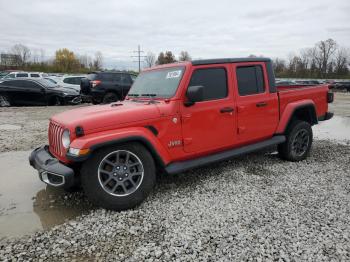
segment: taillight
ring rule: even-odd
[[[90,81],[91,84],[93,88],[100,84],[102,82],[99,80],[93,80],[95,81]]]
[[[327,101],[328,103],[332,103],[334,100],[334,93],[330,92],[328,92],[327,95]]]

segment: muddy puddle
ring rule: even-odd
[[[29,165],[28,161],[29,151],[18,151],[14,152],[0,153],[0,238],[5,237],[18,237],[23,235],[32,233],[38,230],[51,228],[56,225],[61,224],[68,220],[76,217],[84,212],[88,212],[91,208],[81,193],[67,193],[59,189],[48,187],[38,179],[37,172]]]
[[[326,139],[334,141],[342,144],[346,144],[346,145],[350,144],[350,117],[345,117],[335,116],[331,119],[326,121],[321,121],[318,125],[314,126],[313,127],[313,131],[315,139]]]

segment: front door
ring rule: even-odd
[[[278,124],[279,118],[279,106],[278,97],[276,92],[270,92],[269,88],[269,84],[267,80],[267,73],[265,69],[264,63],[239,63],[233,65],[235,80],[234,78],[235,85],[237,112],[237,142],[241,143],[249,143],[271,137],[274,133]]]
[[[229,69],[229,65],[222,65],[200,66],[194,69],[188,86],[203,86],[204,94],[204,101],[198,102],[191,106],[182,105],[181,113],[182,115],[182,125],[184,149],[187,152],[193,152],[200,153],[205,151],[214,150],[229,146],[234,143],[235,133],[235,118],[233,94],[232,89],[232,84],[228,82]]]

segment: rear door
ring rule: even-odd
[[[231,146],[234,142],[235,136],[235,123],[234,102],[232,88],[232,82],[228,81],[230,73],[230,67],[228,64],[200,66],[192,69],[191,76],[188,86],[196,86],[200,85],[204,87],[204,101],[198,102],[191,106],[186,106],[182,104],[181,109],[184,151],[191,152],[199,153]]]
[[[29,105],[43,105],[47,104],[45,90],[45,88],[38,83],[34,81],[26,80],[28,81],[22,80],[22,86],[24,90],[23,96],[22,100],[24,104]]]
[[[268,78],[264,62],[251,62],[249,63],[237,63],[233,64],[235,91],[236,95],[237,113],[237,142],[242,143],[248,143],[272,137],[279,121],[279,106],[278,97],[276,92],[270,92]]]

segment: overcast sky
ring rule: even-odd
[[[196,1],[184,0],[169,1],[165,0],[140,0],[124,1],[108,0],[98,1],[78,0],[52,0],[48,1],[30,0],[0,0],[0,51],[6,51],[14,44],[21,43],[33,49],[44,49],[46,56],[52,57],[56,49],[65,47],[77,53],[93,55],[97,50],[103,53],[105,66],[110,68],[115,67],[133,67],[131,55],[138,45],[146,52],[150,51],[157,54],[161,51],[170,50],[177,55],[182,50],[187,50],[193,58],[242,57],[252,54],[274,57],[286,57],[293,51],[312,46],[318,41],[333,38],[340,45],[350,48],[350,0],[287,0],[252,0],[248,1],[234,0],[200,0]]]

